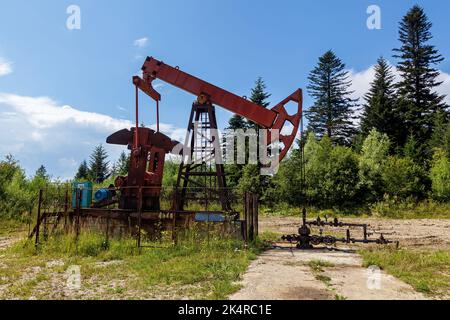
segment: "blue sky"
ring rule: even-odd
[[[130,78],[137,73],[147,55],[153,56],[192,74],[240,95],[248,95],[257,77],[262,76],[265,80],[274,105],[299,87],[306,88],[308,74],[316,63],[319,56],[332,48],[352,72],[356,95],[362,95],[370,82],[370,68],[381,54],[395,64],[395,60],[391,58],[393,48],[398,46],[398,22],[410,7],[417,3],[423,6],[433,24],[434,43],[445,57],[450,57],[450,43],[448,33],[450,29],[450,2],[442,0],[412,1],[403,0],[391,1],[362,0],[270,1],[231,0],[153,1],[21,1],[3,0],[0,5],[0,126],[0,157],[10,152],[19,160],[31,175],[42,162],[55,177],[69,178],[81,161],[88,156],[93,147],[117,129],[128,125],[133,118],[133,89]],[[191,104],[195,97],[160,82],[158,86],[163,98],[161,105],[161,120],[167,133],[176,136],[185,128]],[[374,4],[381,8],[382,30],[370,30],[366,27],[367,7]],[[67,6],[77,4],[81,10],[81,30],[66,29]],[[154,105],[150,100],[142,99],[141,118],[147,125],[156,122]],[[449,92],[450,59],[438,66],[446,82],[440,91]],[[225,126],[231,113],[219,109],[218,116],[221,127]],[[107,147],[113,159],[121,151],[121,147]],[[306,95],[305,108],[311,105],[311,100]],[[134,41],[146,38],[139,47]]]

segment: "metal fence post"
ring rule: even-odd
[[[40,228],[41,212],[41,208],[43,195],[43,191],[41,188],[39,191],[38,207],[37,216],[36,232],[35,243],[36,248],[39,244],[39,236]]]
[[[257,194],[253,194],[253,221],[254,235],[256,238],[259,234],[259,225],[258,227],[259,221],[259,209],[258,196]]]

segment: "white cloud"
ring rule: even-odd
[[[107,145],[105,141],[109,135],[119,130],[132,127],[133,123],[128,120],[119,119],[99,113],[82,111],[67,105],[61,105],[49,97],[29,97],[0,92],[0,158],[11,152],[21,163],[30,175],[42,164],[45,165],[50,173],[57,177],[65,179],[73,176],[79,163],[88,157],[94,147],[101,143],[106,147],[112,161],[117,159],[121,151],[125,150],[124,146]],[[184,130],[178,128],[173,125],[160,123],[161,131],[173,138],[184,137]]]
[[[361,104],[364,100],[364,95],[369,91],[371,83],[373,80],[375,75],[374,64],[367,69],[358,72],[353,69],[349,70],[349,75],[352,82],[352,86],[350,90],[353,91],[352,98],[355,99],[360,99]],[[395,81],[399,81],[400,77],[399,73],[395,67],[390,64],[392,68],[392,71],[395,77]]]
[[[147,46],[149,42],[149,39],[147,37],[143,37],[145,38],[142,38],[135,40],[133,44],[134,44],[134,46],[141,48],[143,48]]]
[[[352,85],[350,89],[353,93],[351,97],[354,99],[359,99],[359,104],[363,105],[365,101],[364,98],[365,94],[369,91],[371,84],[374,78],[375,74],[374,66],[370,66],[370,67],[364,70],[360,71],[356,71],[352,69],[348,70],[349,72],[349,78],[352,82]],[[445,101],[450,106],[450,74],[440,70],[440,75],[436,81],[443,83],[435,89],[440,95],[446,95]],[[399,82],[401,78],[400,73],[396,67],[389,63],[391,65],[393,74],[395,79],[394,80],[395,82]],[[358,116],[363,112],[361,108],[355,111]],[[360,118],[355,119],[355,124],[359,124]]]
[[[166,86],[165,85],[165,84],[161,82],[156,82],[153,86],[154,89],[160,89]]]
[[[4,58],[0,57],[0,76],[4,76],[9,74],[13,72],[12,63],[8,61],[7,62]]]
[[[445,94],[446,95],[446,99],[445,100],[448,105],[450,105],[450,74],[443,72],[442,71],[439,77],[438,76],[438,81],[441,82],[442,80],[442,83],[438,89],[437,91],[441,94]]]
[[[375,73],[374,66],[370,66],[369,68],[358,72],[353,69],[349,70],[350,80],[352,81],[352,85],[351,90],[355,92],[352,94],[352,98],[357,99],[359,98],[361,104],[363,101],[364,95],[369,91],[372,80],[373,81]],[[450,106],[450,74],[440,70],[440,75],[437,80],[439,82],[443,82],[436,90],[439,94],[446,95],[446,101]],[[396,67],[390,64],[395,78],[395,82],[400,81],[401,77],[399,72]]]

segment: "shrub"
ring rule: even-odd
[[[22,169],[18,169],[14,174],[10,183],[6,186],[4,195],[5,201],[2,205],[1,210],[2,214],[9,218],[20,218],[23,213],[27,212],[32,209],[33,205],[33,195],[29,188],[29,184],[26,179],[24,171]]]
[[[347,206],[351,206],[355,204],[358,192],[358,160],[356,154],[349,148],[339,146],[333,147],[330,140],[325,136],[320,142],[316,141],[314,137],[310,135],[305,146],[306,170],[306,175],[307,195],[311,202],[319,206],[336,206],[340,207]]]
[[[359,169],[360,187],[364,194],[365,201],[373,202],[379,200],[383,197],[384,189],[382,178],[382,168],[386,161],[389,154],[390,146],[390,141],[388,136],[373,129],[365,140],[363,144],[359,161]]]
[[[441,201],[450,201],[450,159],[446,156],[446,152],[441,149],[436,149],[433,159],[432,164],[430,171],[430,178],[432,182],[432,195],[434,199]]]
[[[298,150],[294,150],[289,158],[283,161],[280,165],[279,171],[273,178],[269,188],[265,192],[265,197],[264,197],[269,204],[276,205],[282,202],[292,205],[299,205],[303,202],[303,197],[301,177],[301,155]]]
[[[391,196],[398,197],[402,199],[406,199],[410,197],[417,199],[423,198],[425,194],[427,184],[425,171],[421,166],[417,164],[409,157],[402,158],[397,156],[393,156],[388,158],[382,169],[382,180],[385,187],[385,192]]]
[[[238,185],[238,190],[240,194],[244,194],[246,191],[255,193],[261,195],[262,191],[261,186],[262,188],[262,178],[260,174],[260,168],[256,165],[251,164],[247,164],[243,169],[241,178]]]

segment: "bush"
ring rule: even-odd
[[[432,195],[434,199],[441,201],[450,201],[450,161],[446,154],[444,150],[437,148],[433,158],[432,165],[430,172],[430,178],[432,182]]]
[[[389,137],[385,134],[380,133],[374,129],[373,129],[363,144],[359,161],[359,169],[360,187],[364,194],[365,201],[371,202],[378,201],[383,197],[384,189],[382,177],[382,169],[389,155],[390,145]]]
[[[245,193],[246,191],[254,193],[261,195],[262,193],[261,186],[262,188],[262,178],[260,174],[260,168],[256,165],[251,164],[247,164],[243,169],[241,178],[238,185],[238,190],[241,195]]]
[[[408,157],[402,158],[397,156],[393,156],[388,158],[382,169],[382,180],[385,187],[385,193],[391,196],[406,199],[412,197],[416,199],[420,199],[424,197],[427,189],[427,181],[425,172],[423,168]]]
[[[333,147],[330,140],[325,136],[319,143],[314,137],[310,135],[305,146],[306,170],[306,175],[307,195],[313,204],[320,206],[333,206],[342,207],[355,205],[357,201],[358,187],[358,160],[356,154],[349,148],[339,146]]]
[[[356,154],[349,148],[338,146],[332,150],[330,157],[329,167],[323,184],[326,194],[326,202],[331,205],[341,207],[346,207],[355,205],[357,201],[358,187],[358,160]]]
[[[14,174],[10,183],[6,185],[4,196],[4,201],[1,206],[1,211],[2,215],[8,218],[20,218],[23,213],[28,212],[33,208],[33,195],[30,191],[29,184],[26,179],[25,175],[22,169],[18,169]]]
[[[272,180],[269,188],[265,192],[265,197],[266,202],[275,206],[281,202],[291,205],[300,205],[304,199],[303,198],[301,178],[301,155],[298,150],[294,150],[289,158],[283,161],[280,165],[279,171]]]

